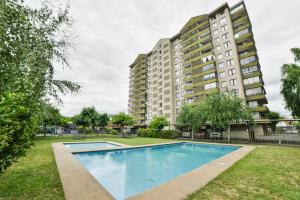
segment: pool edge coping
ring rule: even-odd
[[[234,144],[219,144],[191,141],[175,141],[177,142],[172,142],[156,144],[152,144],[132,146],[119,143],[115,144],[122,145],[121,148],[107,148],[91,149],[78,152],[79,151],[73,152],[69,150],[64,146],[64,142],[52,143],[52,145],[57,167],[64,192],[66,200],[92,200],[97,199],[114,200],[114,198],[84,167],[73,155],[73,153],[78,153],[100,151],[121,150],[125,148],[130,149],[180,143],[196,143],[209,144],[223,146],[239,146],[240,148],[219,158],[172,179],[166,183],[162,184],[131,197],[126,198],[132,200],[160,199],[169,200],[179,200],[187,197],[187,196],[200,189],[249,153],[256,148],[255,146]],[[114,142],[106,141],[102,141],[114,144]]]

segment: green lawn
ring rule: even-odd
[[[199,191],[188,197],[188,199],[300,199],[300,148],[268,147],[257,147],[255,150],[205,187]],[[50,143],[58,141],[52,140],[41,140],[35,142],[35,146],[28,151],[27,156],[22,158],[5,172],[4,174],[0,175],[0,199],[29,199],[56,199],[64,199],[63,191],[61,185]],[[104,137],[96,140],[108,140],[133,145],[137,145],[167,142],[172,140],[148,138],[130,138]]]

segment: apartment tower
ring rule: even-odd
[[[209,94],[221,93],[230,91],[242,98],[251,108],[255,119],[259,119],[263,118],[268,109],[265,105],[267,102],[259,61],[256,49],[250,21],[244,2],[242,1],[231,7],[226,3],[209,13],[196,16],[191,18],[176,35],[170,38],[160,39],[150,52],[146,54],[139,54],[130,67],[130,81],[128,111],[137,120],[139,125],[148,125],[151,121],[153,117],[163,115],[168,119],[171,125],[174,125],[176,121],[176,116],[180,111],[180,107],[187,103],[195,103],[205,99]]]

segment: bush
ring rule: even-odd
[[[110,128],[109,133],[113,135],[117,135],[118,133],[118,131],[114,129],[111,129]]]
[[[164,130],[160,131],[153,129],[144,129],[140,128],[139,130],[138,128],[137,135],[140,137],[144,137],[159,138],[172,139],[177,137],[178,136],[177,131],[173,130]]]
[[[173,139],[178,137],[178,132],[174,130],[162,130],[160,136],[162,138],[169,139]]]

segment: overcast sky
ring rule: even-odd
[[[72,70],[62,70],[58,67],[56,75],[58,79],[66,79],[79,82],[84,86],[81,94],[76,96],[66,96],[62,98],[64,103],[60,108],[65,115],[72,115],[78,113],[82,107],[94,105],[98,111],[103,112],[113,113],[127,110],[129,79],[129,66],[134,60],[138,53],[147,53],[151,50],[159,38],[171,37],[177,33],[191,17],[209,12],[226,1],[220,0],[162,0],[158,1],[150,0],[71,0],[71,15],[75,21],[74,30],[77,36],[73,41],[76,45],[76,51],[71,54],[69,59]],[[277,111],[284,115],[290,114],[285,110],[280,90],[280,68],[283,63],[294,62],[289,49],[296,46],[300,47],[300,17],[299,13],[300,1],[290,0],[245,0],[252,25],[265,85],[270,110]],[[35,6],[39,4],[40,0],[26,0],[30,5]],[[238,2],[238,0],[228,0],[230,6]],[[60,1],[51,1],[54,5]]]

